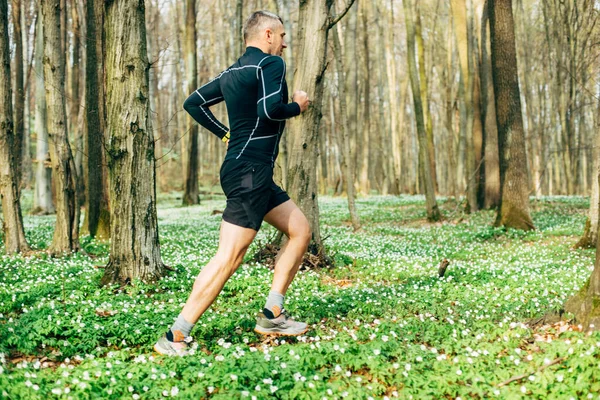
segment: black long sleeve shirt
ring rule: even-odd
[[[238,159],[274,165],[278,152],[279,143],[285,124],[285,120],[300,114],[300,106],[296,103],[288,104],[288,90],[285,78],[286,68],[284,60],[278,56],[269,55],[254,47],[247,47],[245,54],[235,63],[209,82],[192,93],[184,103],[184,108],[197,122],[221,139],[230,131],[230,139],[225,160]],[[214,116],[209,107],[224,101],[226,104],[231,129],[228,128]]]

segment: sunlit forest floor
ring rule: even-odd
[[[312,324],[306,336],[284,340],[265,340],[253,332],[255,313],[262,308],[273,271],[252,262],[252,255],[275,235],[273,230],[263,226],[245,262],[192,332],[199,345],[194,356],[167,358],[154,355],[151,347],[177,316],[200,269],[216,251],[220,215],[211,212],[224,209],[225,199],[217,196],[199,206],[182,208],[176,194],[161,195],[158,211],[162,254],[165,262],[176,270],[156,284],[137,284],[123,288],[99,288],[99,283],[108,254],[108,245],[82,237],[83,252],[56,260],[41,253],[26,258],[1,256],[0,267],[0,395],[13,399],[60,398],[247,398],[313,399],[414,398],[600,398],[600,334],[587,335],[566,323],[528,327],[527,322],[558,308],[583,284],[593,268],[594,250],[571,250],[583,229],[590,199],[571,197],[531,199],[532,213],[537,230],[527,233],[493,228],[494,212],[484,211],[465,216],[455,202],[441,199],[446,222],[426,224],[424,198],[416,196],[362,198],[356,203],[364,229],[353,234],[344,198],[324,198],[320,200],[322,231],[325,242],[337,265],[332,269],[300,271],[286,298],[286,307],[294,317]],[[43,250],[51,241],[54,217],[25,217],[27,237],[34,249]],[[444,278],[438,278],[438,266],[443,259],[450,261]]]

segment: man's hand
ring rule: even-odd
[[[302,112],[306,111],[310,103],[310,101],[306,92],[299,90],[300,91],[295,91],[292,97],[292,101],[297,103],[300,107],[301,111]]]

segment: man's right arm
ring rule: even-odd
[[[223,96],[220,87],[220,76],[193,92],[184,102],[183,107],[198,123],[221,139],[223,140],[226,135],[230,130],[219,121],[210,110],[209,107],[223,101]]]

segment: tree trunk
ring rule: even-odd
[[[590,199],[590,206],[589,215],[585,225],[584,233],[575,246],[575,248],[594,248],[598,241],[599,213],[600,215],[600,187],[598,179],[594,179],[592,186],[592,193]],[[600,149],[597,147],[600,142],[600,131],[597,131],[596,136],[597,136],[596,145],[594,148],[595,157],[594,168],[596,175],[600,178]]]
[[[465,118],[463,122],[464,130],[463,134],[465,139],[465,171],[464,169],[467,194],[467,211],[477,211],[477,186],[475,172],[475,162],[473,136],[473,79],[471,79],[471,71],[469,59],[469,23],[467,19],[466,0],[452,0],[451,5],[454,27],[457,43],[461,76],[463,95],[465,110]]]
[[[371,127],[371,76],[369,30],[369,11],[370,7],[368,1],[361,1],[359,4],[360,11],[361,27],[359,30],[361,37],[364,60],[361,64],[360,71],[362,75],[363,87],[363,107],[360,132],[363,138],[363,143],[360,147],[360,153],[362,156],[361,166],[359,178],[360,190],[363,194],[368,195],[371,188],[371,182],[369,178],[373,176],[373,172],[375,161],[375,154],[373,154],[376,148],[375,143],[377,139],[375,132]]]
[[[86,217],[87,229],[90,236],[105,239],[110,238],[110,213],[108,205],[108,185],[106,159],[104,150],[106,121],[105,116],[104,69],[103,49],[104,35],[102,29],[104,17],[104,8],[102,3],[87,1],[86,6],[87,34],[86,59],[87,66],[86,71],[86,110],[85,135],[88,155],[86,172],[87,176]]]
[[[35,77],[36,81],[35,86],[35,129],[37,137],[36,144],[36,159],[37,159],[33,206],[32,213],[45,215],[54,213],[55,211],[52,196],[51,183],[52,170],[50,167],[49,141],[47,127],[47,118],[43,68],[43,27],[41,10],[37,11],[37,31],[35,45]]]
[[[415,115],[417,130],[419,150],[419,170],[421,174],[424,185],[424,190],[426,199],[427,217],[429,221],[437,221],[441,219],[441,215],[435,197],[435,190],[430,169],[431,165],[427,148],[427,142],[421,97],[421,93],[416,61],[415,48],[415,38],[416,34],[413,19],[411,8],[413,7],[408,0],[404,0],[403,3],[405,14],[405,22],[407,33],[407,57]]]
[[[69,4],[72,18],[72,64],[70,80],[71,91],[70,100],[70,105],[69,132],[74,133],[75,141],[75,153],[74,157],[77,173],[77,185],[78,205],[82,207],[85,203],[85,193],[86,195],[84,176],[84,138],[81,115],[82,109],[80,106],[80,77],[81,73],[80,69],[81,49],[81,29],[79,11],[77,1],[71,0]]]
[[[482,14],[481,37],[481,48],[482,50],[480,72],[481,88],[481,97],[484,120],[484,135],[483,133],[484,161],[482,174],[484,177],[484,195],[483,208],[490,209],[497,207],[500,202],[500,187],[499,164],[498,135],[496,117],[496,111],[493,82],[490,78],[491,74],[490,43],[488,39],[489,25],[489,1],[486,0]]]
[[[185,27],[184,50],[186,78],[188,86],[188,94],[197,89],[197,70],[196,33],[196,17],[195,0],[187,0],[186,5],[186,18]],[[192,205],[199,204],[198,171],[198,125],[193,119],[188,119],[188,159],[185,186],[185,190],[183,200],[183,205]]]
[[[8,26],[8,1],[0,1],[0,197],[3,214],[3,230],[6,254],[10,254],[30,250],[25,238],[19,196],[18,183],[15,170],[16,160],[15,147],[13,143],[15,134],[13,120],[10,62]]]
[[[331,14],[332,0],[308,0],[301,3],[299,7],[298,34],[295,42],[299,44],[295,58],[296,66],[293,89],[306,91],[313,100],[308,109],[299,116],[290,121],[288,133],[289,158],[288,163],[288,192],[302,210],[309,222],[312,233],[312,248],[318,252],[322,252],[322,243],[319,224],[318,191],[316,171],[318,146],[318,137],[322,106],[324,76],[327,65],[327,38],[333,22]]]
[[[14,109],[14,138],[13,143],[14,165],[15,177],[17,181],[17,190],[20,190],[22,177],[22,161],[24,134],[24,109],[25,105],[24,74],[23,70],[24,61],[21,20],[21,13],[24,11],[22,5],[22,0],[12,0],[12,6],[13,38],[15,45],[14,66],[15,70]]]
[[[334,55],[337,69],[340,109],[340,115],[342,120],[341,149],[343,154],[342,161],[342,167],[344,171],[345,182],[348,201],[348,206],[353,228],[356,232],[360,227],[360,222],[357,213],[355,203],[355,191],[354,186],[355,176],[350,146],[350,120],[348,116],[346,86],[344,83],[346,79],[344,67],[343,57],[340,40],[339,36],[342,34],[340,25],[337,26],[338,32],[332,32],[334,48]]]
[[[566,311],[575,314],[577,324],[582,324],[585,330],[600,330],[600,235],[597,235],[596,242],[596,257],[594,270],[585,285],[581,288],[579,292],[573,296],[566,302],[564,307]],[[600,183],[600,172],[596,170],[595,184],[597,187]],[[595,198],[595,204],[591,204],[590,209],[599,207],[598,198]],[[595,145],[600,146],[600,141],[596,141]]]
[[[437,193],[439,188],[438,187],[436,169],[436,156],[434,143],[433,126],[432,117],[430,112],[428,88],[428,77],[425,60],[425,48],[423,42],[420,7],[419,3],[415,3],[416,8],[415,23],[416,42],[418,55],[419,74],[420,82],[420,94],[423,107],[423,111],[425,123],[427,142],[427,151],[429,154],[430,166],[435,192]]]
[[[501,203],[497,214],[496,225],[525,230],[535,229],[529,213],[529,206],[527,174],[527,155],[525,151],[525,145],[517,69],[514,29],[511,0],[490,0],[490,19],[492,70],[496,108],[499,143],[501,196]]]
[[[56,198],[56,209],[57,213],[55,231],[50,249],[50,253],[57,254],[65,252],[77,251],[79,247],[79,208],[76,195],[76,172],[75,165],[68,139],[65,100],[65,54],[61,49],[61,14],[62,10],[59,6],[59,0],[47,0],[42,3],[42,8],[44,47],[44,71],[50,151],[54,182],[54,191]]]
[[[149,121],[149,79],[144,8],[144,3],[137,0],[123,0],[108,3],[106,9],[105,33],[106,41],[106,82],[107,126],[110,136],[108,151],[111,197],[111,244],[110,255],[101,284],[118,283],[129,283],[136,279],[147,281],[155,280],[164,275],[166,269],[161,259],[157,225],[155,175],[154,141],[152,127]]]

